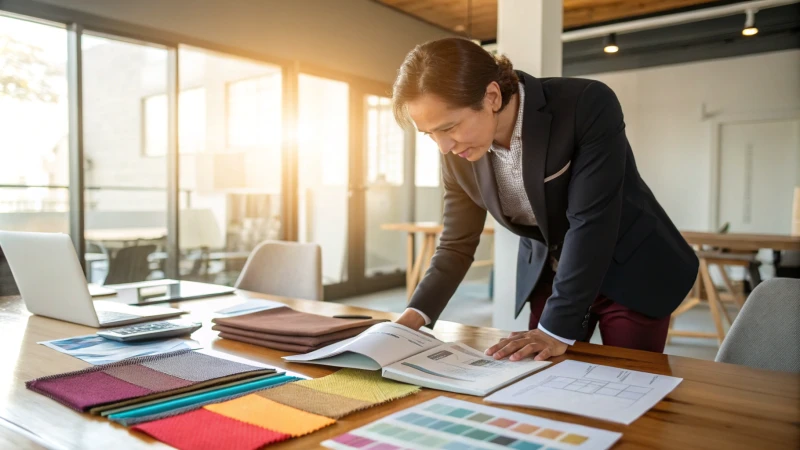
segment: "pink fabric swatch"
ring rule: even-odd
[[[35,380],[28,383],[28,388],[51,398],[75,410],[82,411],[94,406],[128,399],[146,395],[154,391],[124,381],[102,372],[94,371],[76,374],[72,376]]]

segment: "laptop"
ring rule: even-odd
[[[139,307],[108,301],[93,301],[71,240],[68,235],[60,233],[41,233],[0,231],[0,243],[20,293],[29,311],[34,314],[93,327],[111,327],[163,319],[178,316],[185,312],[175,308]]]

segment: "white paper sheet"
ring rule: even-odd
[[[621,433],[546,419],[534,416],[445,397],[438,397],[382,418],[377,421],[322,442],[323,447],[341,450],[390,448],[423,450],[428,449],[527,449],[606,450],[621,438]]]
[[[159,354],[185,349],[197,349],[201,347],[196,341],[192,340],[177,338],[162,340],[131,342],[125,343],[106,339],[96,335],[81,336],[63,339],[39,342],[39,344],[80,359],[94,365],[113,363],[127,358]]]
[[[675,388],[683,380],[679,378],[567,360],[488,396],[485,401],[492,403],[547,409],[626,424],[630,424],[650,409]]]
[[[339,367],[348,367],[369,370],[376,370],[412,355],[440,345],[441,341],[401,325],[390,322],[384,322],[372,326],[357,336],[306,354],[283,357],[285,361],[314,363]]]
[[[287,305],[279,302],[262,299],[248,299],[247,301],[216,311],[217,314],[221,314],[227,317],[252,313],[254,312],[282,307],[286,307]]]

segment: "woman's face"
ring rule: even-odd
[[[470,161],[477,161],[486,154],[495,138],[497,126],[497,112],[500,108],[502,99],[498,83],[492,82],[488,87],[482,103],[482,110],[476,110],[469,107],[461,108],[454,108],[449,105],[441,98],[432,94],[424,94],[407,104],[408,113],[419,131],[423,132],[436,142],[442,154],[453,153]]]

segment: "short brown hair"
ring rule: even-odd
[[[501,110],[507,105],[513,94],[517,93],[519,80],[509,59],[504,56],[494,57],[480,46],[472,41],[461,38],[446,38],[425,43],[416,47],[409,53],[398,71],[398,75],[393,87],[393,112],[398,123],[402,126],[410,126],[410,121],[406,107],[407,103],[426,93],[433,94],[443,99],[450,105],[457,108],[470,107],[477,110],[481,109],[487,86],[493,81],[499,84],[502,96]]]

